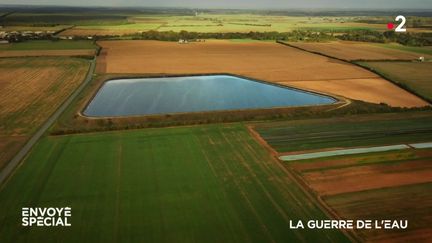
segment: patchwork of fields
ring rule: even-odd
[[[320,54],[348,61],[356,61],[356,63],[378,73],[407,90],[421,97],[425,100],[430,100],[432,89],[429,81],[431,78],[429,67],[432,66],[430,62],[421,63],[416,61],[422,56],[427,60],[432,58],[432,49],[429,47],[414,47],[404,46],[392,43],[385,44],[339,41],[340,42],[318,43],[304,43],[300,42],[288,44],[309,52]],[[287,85],[296,85],[301,88],[326,90],[330,93],[337,94],[354,99],[364,100],[366,95],[369,102],[379,102],[381,98],[376,96],[375,93],[386,88],[382,83],[374,79],[352,79],[350,80],[330,80],[292,83],[288,82]],[[352,89],[345,89],[348,84]]]
[[[0,168],[13,156],[28,138],[66,98],[69,95],[75,90],[84,78],[89,67],[89,62],[83,59],[65,58],[47,58],[4,58],[0,59],[0,93],[2,98],[0,101],[0,137],[2,138],[0,144]]]
[[[432,222],[432,218],[426,213],[432,209],[432,197],[428,192],[432,187],[432,167],[430,162],[432,158],[432,149],[409,149],[405,150],[333,157],[286,162],[282,162],[286,168],[294,173],[299,181],[310,191],[339,218],[346,219],[376,219],[409,220],[409,230],[357,230],[356,233],[362,241],[426,241],[432,234],[429,226]],[[430,141],[432,129],[432,115],[428,112],[418,113],[350,116],[345,118],[317,119],[270,123],[257,123],[254,128],[262,137],[261,143],[266,146],[276,154],[280,153],[295,154],[311,151],[333,150],[347,147],[405,143],[412,141]]]
[[[97,47],[92,41],[80,40],[76,40],[72,41],[68,40],[55,41],[43,40],[38,40],[34,41],[28,41],[15,43],[5,44],[0,46],[0,57],[26,57],[49,56],[86,56],[90,57],[95,55],[95,50]]]
[[[432,149],[380,153],[358,156],[345,156],[329,159],[311,160],[304,162],[297,162],[286,164],[287,168],[295,170],[310,189],[341,218],[350,219],[365,219],[380,220],[384,219],[399,220],[408,220],[408,230],[357,230],[357,235],[364,241],[425,242],[432,236],[432,231],[429,226],[432,222],[432,218],[429,213],[432,209],[432,197],[429,192],[432,188],[432,170],[431,163]]]
[[[29,41],[0,45],[0,171],[53,112],[69,97],[74,99],[53,126],[42,137],[0,188],[0,242],[323,242],[350,242],[428,241],[432,236],[432,195],[432,149],[407,145],[413,143],[432,142],[432,114],[427,100],[432,99],[431,68],[432,49],[428,47],[412,47],[395,44],[379,44],[340,41],[325,43],[279,43],[246,39],[224,40],[208,40],[183,44],[159,41],[113,40],[104,37],[96,44],[91,40]],[[129,77],[184,75],[190,74],[231,74],[336,96],[341,101],[330,105],[253,110],[164,114],[118,118],[89,118],[82,115],[82,111],[104,82],[112,78]],[[157,31],[214,33],[285,32],[306,29],[312,37],[317,30],[327,32],[330,40],[342,31],[363,30],[385,31],[386,23],[394,19],[357,16],[300,17],[253,14],[228,14],[204,13],[180,9],[171,12],[165,9],[151,15],[131,8],[115,14],[92,10],[81,14],[65,12],[53,13],[10,13],[0,18],[1,31],[57,31],[64,29],[59,36],[128,35],[117,39],[139,38],[139,33],[151,30]],[[290,222],[326,219],[409,219],[409,228],[405,230],[359,230],[351,231],[307,229],[290,230]],[[22,207],[72,207],[71,227],[21,227]],[[396,144],[405,145],[404,150],[329,157],[287,162],[276,160],[278,156]],[[429,19],[421,17],[408,22],[413,31],[430,32]],[[98,52],[96,74],[77,90],[89,70],[90,61],[84,58],[94,57]],[[171,87],[171,94],[165,88],[149,101],[172,107],[159,98],[179,94],[179,88]],[[253,98],[245,89],[237,88],[229,81],[234,96],[243,91],[250,103]],[[185,103],[187,95],[206,94],[187,87],[180,100]],[[416,111],[385,106],[379,103],[408,108],[417,107]],[[118,91],[113,91],[104,97],[110,102]],[[109,102],[104,100],[99,105],[110,110]],[[420,56],[426,57],[426,63],[414,62]],[[131,100],[131,91],[125,91],[124,98]],[[208,102],[223,102],[220,95]],[[119,102],[118,110],[125,110],[126,105]],[[221,92],[212,86],[205,91]],[[398,113],[372,114],[380,111]],[[191,124],[208,124],[201,125],[170,127]],[[270,93],[271,100],[275,100],[275,93]],[[136,92],[136,98],[146,94]]]
[[[399,83],[407,87],[423,97],[432,100],[432,76],[431,72],[432,68],[432,62],[421,62],[423,63],[415,62],[361,62],[360,64],[374,69],[376,71],[395,82]]]
[[[236,32],[245,33],[253,31],[258,32],[270,32],[274,31],[281,32],[289,32],[294,30],[331,31],[364,30],[385,30],[385,24],[374,24],[354,22],[354,19],[347,17],[305,17],[283,16],[277,16],[253,14],[207,14],[203,13],[196,16],[171,16],[155,15],[151,16],[139,15],[131,15],[127,17],[127,22],[120,24],[114,24],[107,21],[106,23],[77,25],[73,28],[66,30],[60,34],[65,36],[72,35],[126,35],[150,30],[179,32],[182,31],[206,33],[219,33]]]
[[[306,50],[349,61],[358,60],[418,60],[421,55],[428,59],[432,58],[432,49],[428,47],[407,47],[396,44],[388,44],[366,43],[362,42],[336,41],[334,42],[322,43],[290,42],[289,44]]]
[[[289,173],[258,143],[254,140],[242,124],[233,124],[144,130],[51,137],[43,138],[20,168],[1,191],[0,208],[0,240],[8,242],[28,242],[51,241],[75,242],[82,238],[91,241],[118,242],[131,241],[168,242],[257,242],[318,241],[325,239],[330,242],[343,242],[348,240],[341,232],[332,230],[289,230],[289,220],[325,219],[326,217],[316,204],[296,184]],[[32,228],[25,231],[14,219],[19,219],[22,206],[41,207],[54,205],[72,207],[72,227],[50,229],[51,234],[46,234],[46,228]]]
[[[144,41],[102,41],[97,43],[103,47],[101,54],[98,58],[98,65],[97,69],[99,73],[160,74],[192,74],[215,73],[230,73],[291,86],[313,90],[318,92],[329,93],[375,103],[386,103],[390,105],[411,107],[416,106],[426,106],[426,102],[370,72],[350,64],[309,53],[279,44],[264,42],[253,42],[207,41],[203,43],[197,43],[182,45],[172,42]],[[330,87],[316,85],[316,82],[330,82]],[[146,65],[141,64],[141,60],[146,60]],[[361,92],[365,89],[369,92]]]
[[[361,147],[391,145],[405,143],[430,142],[432,137],[432,115],[428,112],[417,113],[368,115],[361,115],[337,118],[315,119],[257,124],[255,129],[268,144],[279,153],[290,154],[296,154],[308,151],[321,151],[355,147]]]
[[[71,25],[63,25],[43,26],[35,26],[30,23],[28,26],[29,23],[21,23],[21,25],[9,25],[3,26],[2,31],[34,31],[53,32],[57,32],[67,28],[72,27]]]

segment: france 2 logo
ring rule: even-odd
[[[396,17],[395,20],[397,22],[401,21],[399,25],[395,28],[395,32],[407,32],[407,29],[405,27],[406,22],[406,18],[404,16],[400,15]],[[394,23],[391,22],[387,24],[387,29],[392,30],[394,27]]]

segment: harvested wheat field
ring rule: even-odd
[[[339,42],[319,43],[291,42],[289,44],[306,50],[346,60],[415,60],[424,55],[427,58],[432,58],[431,55],[415,53],[403,50],[404,47],[394,44],[380,44],[356,42],[344,41],[337,41]],[[417,51],[421,50],[419,47]]]
[[[227,41],[208,41],[199,43],[181,44],[174,42],[144,41],[103,41],[97,43],[104,48],[98,59],[97,72],[102,73],[117,73],[122,74],[129,73],[152,74],[194,74],[217,73],[230,73],[287,85],[302,88],[303,81],[329,81],[330,88],[326,86],[316,86],[312,87],[315,91],[343,96],[375,103],[385,103],[395,106],[413,107],[428,105],[424,101],[368,71],[354,65],[299,50],[276,43],[257,42],[249,43],[238,43]],[[384,89],[375,88],[368,89],[359,96],[353,94],[358,88],[351,80],[360,80],[354,83],[361,85],[366,81],[386,88]],[[332,81],[338,81],[334,85]],[[339,90],[343,92],[335,92]]]
[[[296,81],[282,82],[282,84],[310,90],[325,92],[346,97],[357,100],[362,100],[374,103],[381,103],[381,102],[389,104],[393,106],[410,106],[406,104],[420,104],[427,105],[427,103],[422,101],[419,102],[419,98],[411,94],[404,90],[397,87],[393,84],[381,78],[370,78],[366,79],[362,78],[357,79],[323,80],[312,80]],[[396,92],[394,96],[393,94],[387,91]],[[385,97],[380,96],[379,94],[385,95]]]
[[[84,49],[81,50],[79,49],[75,50],[21,50],[14,50],[0,51],[0,57],[29,57],[48,56],[94,56],[95,52],[94,50]]]
[[[83,80],[89,68],[89,61],[82,59],[58,57],[40,57],[38,58],[4,58],[0,59],[0,94],[2,98],[0,101],[0,136],[3,140],[0,144],[0,151],[4,151],[0,155],[0,168],[8,161],[23,144],[26,140],[48,117],[76,88]]]

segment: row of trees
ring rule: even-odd
[[[359,30],[355,31],[350,31],[338,37],[339,39],[344,40],[354,41],[373,42],[382,43],[395,42],[399,43],[403,45],[416,46],[423,46],[432,45],[432,35],[425,33],[397,33],[393,31],[388,31],[383,33],[375,31],[365,30]]]
[[[348,31],[341,35],[336,35],[332,32],[322,32],[307,30],[297,30],[290,32],[250,32],[244,33],[240,32],[220,33],[209,33],[191,32],[183,31],[179,32],[169,31],[161,32],[152,30],[146,32],[131,34],[120,38],[147,40],[176,41],[182,39],[186,40],[209,39],[245,39],[264,40],[297,41],[303,41],[318,42],[329,41],[338,39],[343,40],[381,43],[396,42],[403,45],[418,46],[423,46],[432,45],[432,34],[428,33],[396,33],[393,31],[382,32],[367,30],[358,30]],[[51,34],[42,34],[31,36],[24,36],[20,33],[10,37],[12,43],[29,39],[54,39],[58,38]],[[111,36],[96,36],[93,38],[97,40],[106,39],[119,38],[120,36],[115,37]],[[73,39],[88,39],[88,36],[79,37],[77,36]]]
[[[382,32],[367,30],[356,30],[348,31],[341,35],[336,35],[332,32],[323,32],[308,30],[297,30],[290,32],[250,32],[244,33],[240,32],[220,33],[211,33],[191,32],[183,31],[179,32],[169,31],[161,32],[152,30],[150,31],[128,35],[124,38],[147,40],[176,41],[180,39],[192,40],[201,39],[243,39],[266,40],[297,41],[301,41],[320,42],[334,40],[338,39],[343,40],[381,43],[396,42],[403,45],[420,46],[432,45],[432,34],[422,33],[396,33],[393,31]],[[107,37],[100,37],[97,39],[104,39]]]
[[[189,32],[185,31],[177,32],[170,31],[162,32],[152,30],[152,31],[143,32],[139,34],[132,34],[127,37],[134,39],[155,40],[170,41],[175,41],[181,39],[193,40],[196,39],[244,39],[267,40],[274,40],[297,41],[324,41],[331,40],[335,39],[333,35],[328,33],[324,33],[309,31],[304,31],[282,32],[251,32],[243,33],[239,32],[223,33],[211,33]]]

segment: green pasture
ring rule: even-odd
[[[427,47],[423,47],[407,46],[394,43],[389,43],[387,44],[373,44],[373,45],[385,48],[398,50],[403,51],[412,52],[425,55],[432,55],[432,47],[428,46]]]
[[[181,31],[209,33],[224,32],[269,32],[273,31],[280,32],[289,32],[295,30],[330,31],[341,31],[365,29],[372,30],[385,30],[385,24],[355,23],[352,17],[335,17],[323,16],[319,17],[313,16],[309,17],[301,16],[277,16],[261,14],[247,14],[249,13],[228,14],[198,13],[198,16],[186,15],[181,13],[164,15],[159,14],[137,13],[85,13],[17,13],[7,16],[4,20],[5,26],[44,26],[67,25],[74,25],[78,29],[94,29],[127,30],[146,31],[151,30],[180,32]]]
[[[93,41],[81,40],[61,40],[57,41],[43,40],[30,40],[32,41],[27,41],[2,45],[0,45],[0,50],[63,50],[84,49],[94,49],[97,47]]]
[[[411,90],[418,94],[431,100],[432,100],[432,76],[431,72],[432,68],[432,62],[360,62],[361,65],[366,66],[373,69],[389,79],[393,81],[401,84],[407,87]]]
[[[289,230],[289,220],[325,219],[325,216],[294,182],[272,156],[250,136],[246,128],[240,124],[154,129],[49,137],[42,139],[6,185],[0,190],[0,242],[198,242],[296,242],[300,241],[317,242],[324,239],[328,242],[343,242],[348,241],[341,232],[333,230]],[[38,227],[26,228],[21,226],[21,207],[48,207],[72,207],[71,227]]]

